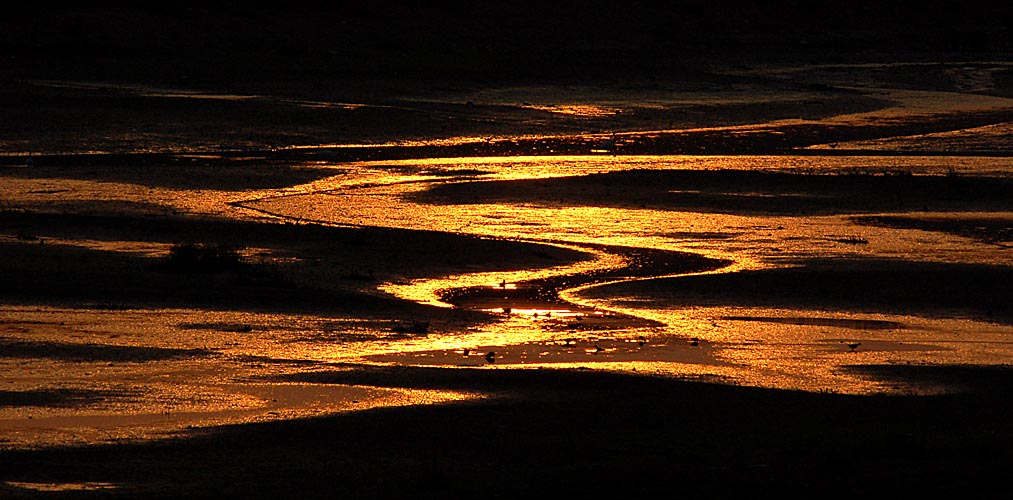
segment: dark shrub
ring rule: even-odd
[[[174,272],[191,273],[217,273],[238,270],[246,265],[239,251],[236,247],[222,245],[211,243],[187,243],[174,245],[171,249],[165,266],[167,270]]]

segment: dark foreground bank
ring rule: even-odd
[[[1012,377],[1008,369],[893,367],[878,375],[931,378],[940,382],[961,383],[968,392],[934,397],[850,396],[745,388],[710,383],[583,371],[533,370],[439,370],[419,368],[338,367],[334,371],[299,376],[301,382],[442,388],[478,391],[495,396],[466,403],[380,409],[321,418],[212,429],[175,440],[79,448],[0,452],[0,492],[4,498],[27,498],[40,493],[14,486],[23,483],[109,482],[115,488],[94,492],[47,493],[45,498],[470,498],[531,498],[557,496],[620,495],[624,497],[741,498],[761,491],[773,496],[840,498],[862,495],[947,496],[975,497],[1004,488],[1013,459],[1013,428],[1008,423]]]

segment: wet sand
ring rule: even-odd
[[[413,497],[646,496],[737,497],[762,491],[775,496],[972,495],[1005,488],[1013,444],[1008,418],[1011,375],[1004,359],[972,365],[876,362],[882,352],[945,350],[927,333],[924,345],[876,336],[815,341],[845,374],[891,389],[855,396],[821,384],[810,390],[742,386],[714,342],[686,333],[639,339],[658,320],[622,313],[624,300],[641,308],[724,311],[713,320],[741,330],[798,333],[798,328],[874,333],[919,328],[918,319],[999,325],[986,341],[1006,343],[1009,287],[1010,178],[978,175],[867,170],[850,172],[632,171],[537,179],[434,183],[409,199],[431,205],[495,201],[540,206],[659,207],[663,210],[760,216],[834,215],[868,227],[954,235],[993,248],[995,262],[911,262],[900,259],[803,260],[790,267],[719,272],[729,261],[691,253],[603,245],[550,243],[423,229],[328,223],[271,212],[267,200],[325,181],[351,161],[512,155],[855,154],[1009,157],[1006,135],[987,131],[1009,129],[1010,62],[893,61],[856,64],[731,65],[717,72],[700,63],[684,78],[543,83],[530,75],[515,84],[389,81],[329,89],[265,78],[246,82],[238,68],[169,78],[156,63],[136,68],[143,77],[109,81],[87,70],[46,73],[16,57],[22,72],[2,83],[0,226],[0,350],[5,386],[0,388],[0,496],[168,498]],[[584,265],[592,269],[491,286],[465,286],[441,292],[453,309],[405,300],[380,290],[385,285],[484,273],[532,271]],[[228,252],[211,272],[172,262],[171,253],[185,243],[209,243]],[[540,312],[537,341],[508,345],[484,335],[510,315],[517,330],[536,330],[529,317]],[[719,241],[737,237],[725,231],[667,228],[671,237]],[[680,376],[658,374],[653,362],[704,367]],[[862,248],[864,237],[842,234],[829,243]],[[583,301],[616,305],[615,311],[590,306]],[[617,147],[601,149],[615,131]],[[781,339],[787,349],[810,349]]]

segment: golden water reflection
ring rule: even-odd
[[[402,347],[383,345],[389,330],[380,324],[355,318],[341,319],[301,315],[180,309],[105,309],[2,306],[0,310],[0,373],[4,373],[3,394],[25,395],[29,404],[0,406],[0,445],[7,447],[62,446],[131,439],[145,439],[217,425],[296,418],[385,406],[428,404],[466,399],[475,396],[457,391],[387,388],[344,384],[284,383],[286,375],[335,370],[335,362],[361,360],[361,356],[386,353]]]
[[[491,287],[605,269],[619,270],[630,263],[607,246],[687,252],[733,263],[710,272],[734,272],[782,266],[814,259],[894,259],[956,263],[1013,264],[1013,249],[940,232],[860,225],[849,215],[791,216],[688,212],[656,209],[649,206],[589,206],[471,201],[465,204],[430,204],[414,201],[413,196],[441,183],[549,178],[640,169],[749,170],[803,174],[844,174],[901,171],[919,175],[951,175],[955,172],[1007,177],[1012,170],[1009,158],[793,156],[555,156],[547,157],[447,158],[344,164],[349,172],[280,194],[243,201],[237,205],[283,219],[342,224],[430,230],[558,245],[595,253],[595,259],[568,266],[506,272],[482,272],[381,284],[380,290],[408,300],[447,308],[440,292],[454,288]],[[637,302],[637,297],[588,298],[580,293],[609,281],[593,281],[561,290],[558,297],[570,306],[503,301],[483,303],[474,307],[499,316],[499,320],[462,333],[393,342],[367,360],[381,362],[500,368],[516,366],[576,366],[633,370],[652,369],[681,376],[722,374],[741,383],[797,389],[863,393],[898,389],[851,374],[842,367],[854,364],[1002,362],[1013,350],[1007,341],[1011,329],[981,322],[901,317],[883,319],[906,325],[887,335],[861,327],[877,315],[823,311],[784,311],[680,307],[677,302],[665,310]],[[727,318],[756,316],[800,318],[840,317],[840,323],[747,321]],[[640,322],[618,321],[589,329],[578,323],[594,311],[608,312],[615,318],[637,318]],[[938,213],[905,212],[909,217],[941,217]],[[645,345],[629,350],[629,340],[646,339]],[[475,354],[496,352],[491,361]],[[619,275],[610,281],[641,279]],[[585,345],[561,349],[567,341]]]
[[[923,386],[915,387],[866,378],[845,367],[867,365],[929,365],[1006,364],[1013,349],[1013,327],[963,319],[933,319],[901,315],[840,313],[750,308],[694,308],[652,312],[651,317],[668,321],[665,326],[630,330],[572,333],[540,329],[529,321],[515,318],[510,323],[480,330],[447,343],[431,342],[414,345],[415,350],[403,350],[369,357],[372,361],[426,365],[485,367],[490,368],[543,367],[621,370],[686,377],[713,376],[744,385],[853,394],[889,392],[935,392],[942,388]],[[895,326],[871,329],[861,325],[882,324]],[[483,358],[488,351],[496,354],[492,361]]]
[[[1011,159],[938,157],[696,156],[648,157],[578,156],[562,157],[463,158],[330,164],[324,159],[314,168],[333,168],[334,176],[284,189],[240,192],[170,189],[63,179],[10,179],[4,191],[35,208],[58,209],[52,193],[60,192],[60,200],[121,199],[148,202],[187,212],[267,217],[292,222],[430,230],[561,246],[589,254],[592,258],[577,263],[493,272],[481,270],[419,280],[411,276],[378,286],[380,292],[429,305],[449,307],[442,297],[446,290],[473,287],[516,291],[532,281],[610,271],[608,278],[580,281],[559,291],[555,302],[506,300],[471,304],[492,320],[462,328],[437,325],[424,335],[393,334],[389,323],[367,319],[227,311],[67,309],[7,306],[0,308],[0,340],[27,353],[0,357],[6,392],[97,391],[105,398],[80,408],[0,408],[0,423],[7,444],[48,442],[67,444],[136,437],[225,422],[270,420],[387,405],[451,401],[475,396],[447,391],[396,390],[340,384],[265,383],[266,379],[359,363],[425,365],[490,369],[567,368],[622,371],[719,380],[738,384],[857,394],[931,390],[868,379],[848,370],[849,366],[895,364],[1005,364],[1013,353],[1013,327],[969,319],[874,313],[751,307],[688,307],[676,300],[663,307],[636,294],[591,297],[588,292],[604,284],[649,278],[622,274],[632,262],[617,247],[683,252],[732,262],[711,273],[737,272],[789,265],[815,258],[846,260],[870,257],[956,263],[1013,264],[1013,249],[940,232],[861,225],[849,216],[738,215],[661,210],[647,206],[605,207],[487,202],[440,206],[413,201],[411,197],[438,183],[548,178],[637,169],[731,169],[823,173],[903,169],[922,176],[957,171],[1008,176]],[[150,256],[167,252],[166,244],[82,239],[53,242]],[[948,214],[907,212],[904,216],[926,218],[1013,218],[1013,214]],[[38,356],[35,351],[53,347],[66,356]],[[77,352],[100,356],[100,361],[80,361]]]

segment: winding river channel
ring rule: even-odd
[[[381,368],[551,369],[614,370],[773,388],[852,394],[941,392],[953,388],[882,375],[892,366],[1005,365],[1013,358],[1013,318],[1005,296],[1013,263],[1010,124],[994,116],[1011,106],[1009,99],[938,92],[890,91],[903,106],[821,119],[819,127],[899,123],[943,110],[954,115],[988,112],[989,126],[955,124],[947,132],[794,148],[789,155],[652,155],[636,149],[697,132],[728,140],[759,135],[758,144],[810,130],[803,119],[711,130],[632,132],[547,138],[471,137],[424,145],[398,144],[297,146],[270,150],[194,153],[136,151],[40,157],[35,168],[8,168],[0,194],[24,207],[7,214],[55,224],[3,235],[4,244],[31,258],[49,248],[86,255],[98,262],[156,262],[170,254],[173,235],[145,227],[168,220],[239,225],[265,247],[247,249],[260,265],[292,265],[333,300],[354,297],[345,308],[305,310],[162,302],[88,303],[14,301],[0,308],[1,367],[10,404],[0,407],[2,446],[93,443],[146,437],[223,424],[285,419],[381,406],[424,404],[488,396],[411,383],[377,386],[339,376]],[[422,264],[362,254],[362,261],[391,268],[337,270],[326,276],[311,276],[331,244],[347,245],[334,267],[358,262],[354,239],[394,235],[402,239],[361,248],[401,256],[392,246],[437,241]],[[256,234],[302,224],[301,241],[290,244]],[[500,148],[495,156],[444,154],[460,142],[471,152]],[[139,224],[111,227],[100,218],[111,211]],[[462,264],[461,248],[485,248],[483,257]],[[410,310],[423,312],[392,328],[391,315]],[[174,178],[177,165],[192,165],[193,180]],[[379,304],[389,308],[377,315],[356,309],[357,304]],[[436,311],[458,323],[450,325],[423,317]],[[306,242],[330,227],[341,229],[320,241]],[[100,222],[83,229],[73,226],[97,214]],[[511,260],[503,247],[530,253]],[[524,157],[508,146],[524,141]],[[472,245],[476,241],[512,245]]]
[[[503,313],[502,320],[460,336],[415,339],[381,354],[365,354],[370,360],[414,364],[482,366],[490,362],[479,355],[494,351],[496,366],[577,366],[725,377],[738,383],[859,393],[886,389],[844,368],[852,365],[924,362],[987,363],[1006,360],[1013,347],[1010,326],[965,317],[949,318],[857,308],[793,307],[739,304],[682,303],[678,291],[658,291],[659,278],[742,273],[803,266],[811,262],[861,262],[868,259],[959,264],[1009,264],[1013,259],[1009,248],[958,235],[866,223],[862,217],[882,215],[884,211],[855,209],[842,212],[792,209],[792,199],[821,195],[801,192],[785,195],[789,209],[687,208],[652,205],[650,197],[629,196],[640,188],[616,187],[615,199],[598,198],[600,206],[567,197],[569,193],[601,185],[561,191],[553,187],[556,179],[664,172],[744,172],[801,177],[818,173],[846,177],[905,175],[936,177],[968,174],[1003,177],[1012,171],[1009,158],[924,156],[640,156],[596,155],[494,158],[462,158],[369,162],[341,165],[341,174],[311,184],[235,203],[241,208],[290,220],[343,225],[426,229],[564,246],[592,252],[596,258],[570,265],[512,272],[479,272],[436,279],[405,280],[380,286],[385,293],[424,304],[451,307],[447,296],[458,298],[456,306]],[[640,264],[640,272],[631,271],[629,254],[617,248],[704,257],[697,267],[679,270]],[[565,277],[576,277],[563,287],[554,286],[552,300],[535,300],[516,290]],[[745,200],[771,196],[757,190],[722,193]],[[544,185],[560,198],[527,196]],[[905,214],[944,217],[955,215],[906,210]],[[701,192],[690,184],[684,191],[691,195]],[[498,185],[517,186],[496,191]]]

